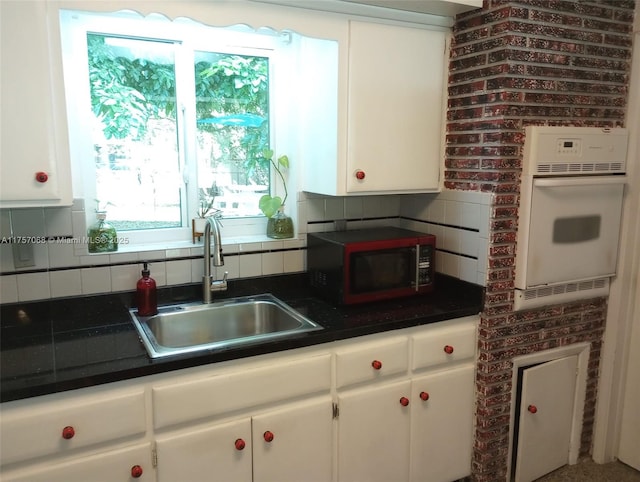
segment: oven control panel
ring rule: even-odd
[[[557,140],[557,156],[566,156],[579,157],[581,153],[582,143],[580,138],[561,138]]]
[[[574,127],[562,126],[528,126],[526,130],[526,138],[523,162],[523,174],[534,176],[548,176],[625,173],[626,168],[627,145],[628,133],[626,128],[620,128]]]

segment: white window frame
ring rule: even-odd
[[[286,135],[295,129],[295,116],[288,115],[292,108],[290,100],[295,102],[290,73],[295,60],[291,50],[291,36],[287,33],[279,34],[270,30],[261,29],[259,33],[244,26],[228,28],[209,27],[184,18],[172,21],[161,15],[150,15],[145,18],[135,12],[121,12],[113,14],[94,13],[60,10],[60,20],[63,58],[74,58],[72,62],[63,62],[66,91],[74,94],[67,97],[71,155],[73,168],[80,174],[74,177],[74,195],[85,199],[87,226],[95,220],[92,201],[95,197],[95,174],[92,163],[83,162],[93,152],[84,114],[90,111],[90,97],[88,81],[87,33],[154,39],[176,43],[177,48],[210,51],[218,51],[248,55],[256,54],[270,58],[270,143],[277,156],[292,151],[278,148],[286,145],[295,151],[294,136]],[[197,205],[197,189],[186,189],[187,197],[182,203],[183,226],[178,228],[164,228],[119,232],[119,236],[128,239],[130,249],[143,245],[156,244],[181,244],[191,240],[191,221]],[[190,99],[183,96],[183,89],[177,92],[177,117],[182,117],[182,123],[178,120],[178,140],[184,181],[197,186],[195,169],[197,164],[192,143],[185,142],[186,132],[195,136],[195,114],[188,110],[196,105],[193,91]],[[227,236],[264,236],[267,219],[262,216],[223,219],[223,233]],[[288,177],[289,205],[295,207],[297,187],[295,174]],[[176,85],[185,72],[193,71],[193,66],[179,66],[179,62],[186,62],[185,57],[176,55]],[[272,171],[271,186],[280,194],[282,189]],[[295,218],[295,209],[290,209],[290,214]],[[185,163],[185,157],[191,160]]]

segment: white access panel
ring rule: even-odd
[[[578,356],[574,355],[541,364],[524,370],[522,386],[515,480],[517,482],[530,482],[568,463],[570,446],[577,375]]]

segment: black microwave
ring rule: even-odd
[[[435,264],[435,247],[436,239],[434,235],[393,227],[383,227],[360,230],[341,231],[307,234],[307,267],[312,288],[319,296],[338,304],[353,304],[402,297],[431,292],[434,288]]]

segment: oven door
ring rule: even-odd
[[[519,227],[526,236],[518,239],[524,241],[523,246],[518,246],[518,257],[521,262],[516,267],[516,288],[526,289],[539,286],[574,282],[612,276],[616,272],[617,255],[625,177],[612,175],[554,178],[531,178],[527,200],[530,204],[528,215],[520,219],[526,224]],[[520,253],[521,247],[526,252]]]

